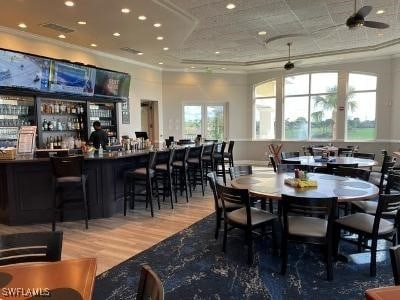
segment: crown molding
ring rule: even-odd
[[[132,64],[143,67],[159,71],[163,69],[146,63],[139,62],[135,60],[96,50],[72,44],[62,41],[31,33],[11,28],[2,26],[0,26],[0,32],[9,34],[42,42],[48,43],[57,46],[67,48],[84,52],[96,55],[102,57],[119,61]]]

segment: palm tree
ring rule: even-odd
[[[335,128],[336,124],[337,104],[337,85],[332,87],[328,87],[326,91],[327,95],[321,96],[317,96],[313,99],[315,100],[314,104],[314,108],[318,108],[320,107],[323,111],[328,110],[326,111],[332,110],[332,115],[330,125],[331,123],[332,134],[332,138],[335,138],[336,131]],[[357,103],[354,101],[352,101],[354,88],[349,86],[349,90],[347,98],[347,106],[349,110],[353,112],[357,107]]]

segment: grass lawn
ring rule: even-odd
[[[376,137],[376,128],[353,128],[347,132],[347,140],[374,140]],[[290,140],[307,140],[307,132],[303,129],[285,129],[285,139]],[[326,139],[328,140],[332,138],[332,135],[330,131],[324,132],[323,133],[322,128],[312,128],[312,133],[313,139]]]
[[[374,128],[351,128],[353,129],[349,129],[347,135],[347,140],[374,140],[376,137],[376,129]]]

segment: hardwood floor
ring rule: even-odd
[[[62,259],[67,259],[83,257],[97,257],[97,274],[101,273],[123,261],[143,251],[189,226],[214,212],[214,202],[211,191],[207,188],[205,197],[196,191],[186,204],[185,197],[179,197],[172,211],[169,202],[161,203],[161,210],[155,209],[154,219],[150,215],[150,211],[146,210],[143,203],[137,203],[135,210],[129,210],[125,218],[122,213],[109,218],[89,220],[89,229],[85,230],[83,221],[57,223],[57,229],[64,232]],[[51,224],[39,224],[26,226],[12,226],[0,225],[0,234],[51,230]]]

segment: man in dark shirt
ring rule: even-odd
[[[93,146],[98,150],[101,144],[103,149],[104,149],[108,143],[108,136],[106,132],[101,128],[101,124],[99,121],[95,121],[93,124],[95,131],[91,133],[89,140],[89,142],[93,144]]]

